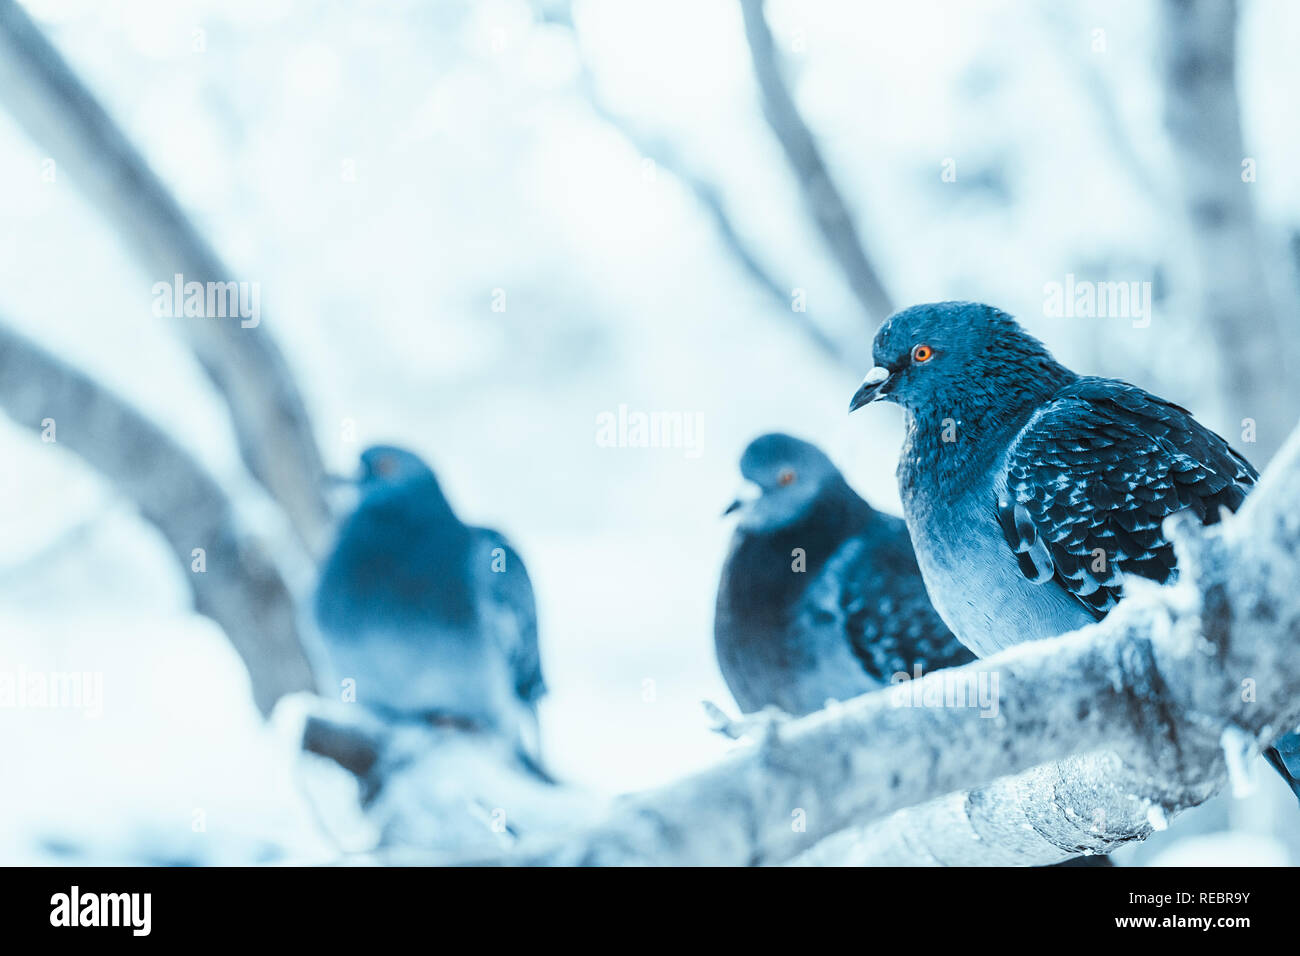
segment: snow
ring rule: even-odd
[[[1243,798],[1251,795],[1257,790],[1258,780],[1255,772],[1259,765],[1260,751],[1259,745],[1254,736],[1236,725],[1228,725],[1222,730],[1221,743],[1227,768],[1231,792],[1234,797]]]

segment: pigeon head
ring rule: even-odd
[[[874,365],[851,400],[850,412],[880,399],[892,401],[913,414],[921,417],[974,415],[993,409],[1015,409],[1048,394],[1073,378],[1038,340],[1024,331],[1013,317],[993,307],[973,302],[944,302],[910,307],[887,318],[877,333],[873,345]]]
[[[365,488],[395,487],[415,483],[437,483],[431,469],[414,453],[398,447],[377,445],[367,448],[360,457],[361,465],[360,484]]]
[[[450,514],[450,507],[443,495],[436,477],[428,465],[414,453],[396,446],[377,445],[367,448],[360,457],[360,471],[356,480],[363,503],[378,505],[401,502],[419,503],[421,510],[431,514],[435,512]]]
[[[742,526],[753,529],[772,529],[790,525],[806,515],[825,487],[843,485],[843,479],[831,461],[814,445],[785,434],[773,433],[760,436],[748,445],[741,457],[740,469],[748,488],[723,513],[740,512]]]

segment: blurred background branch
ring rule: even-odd
[[[571,31],[579,62],[578,85],[596,115],[620,133],[637,152],[680,181],[691,193],[709,217],[722,244],[746,274],[772,301],[774,306],[798,326],[812,344],[823,356],[856,372],[861,370],[861,345],[837,341],[806,311],[792,309],[792,284],[780,282],[763,263],[761,254],[739,230],[728,211],[722,190],[704,174],[692,168],[688,160],[666,136],[642,129],[632,118],[621,115],[606,102],[590,63],[582,50],[582,40],[573,17],[573,3],[569,0],[560,3],[542,4],[539,11],[543,21],[559,25]]]
[[[1113,80],[1100,68],[1100,58],[1094,53],[1088,53],[1088,32],[1080,29],[1074,17],[1080,13],[1080,9],[1062,5],[1048,4],[1035,7],[1054,39],[1060,56],[1074,71],[1081,89],[1092,108],[1110,150],[1141,193],[1160,203],[1168,199],[1167,190],[1145,157],[1139,154],[1133,136],[1124,119]]]
[[[85,375],[0,323],[0,406],[17,423],[39,434],[51,429],[52,446],[65,446],[100,474],[163,534],[192,591],[196,610],[220,625],[247,667],[256,704],[265,715],[282,695],[314,688],[314,679],[299,637],[295,600],[271,557],[239,528],[232,504],[217,482],[187,453],[150,420]]]
[[[54,157],[131,248],[149,282],[170,282],[179,273],[186,282],[228,282],[236,278],[195,228],[174,197],[104,109],[15,0],[0,0],[0,102],[44,150]],[[331,525],[324,489],[324,471],[308,411],[290,369],[264,323],[244,329],[236,318],[178,318],[174,323],[228,406],[242,456],[251,473],[283,508],[295,533],[313,557],[326,545]]]
[[[1289,431],[1300,396],[1294,364],[1296,323],[1284,319],[1271,300],[1253,198],[1255,178],[1243,140],[1237,80],[1237,5],[1235,0],[1159,0],[1163,52],[1164,120],[1175,165],[1173,181],[1180,222],[1179,246],[1186,250],[1179,278],[1193,294],[1199,327],[1217,352],[1221,390],[1240,416],[1257,422],[1257,445],[1250,451],[1259,466],[1268,461]]]
[[[841,270],[864,311],[868,333],[874,333],[874,326],[896,310],[877,268],[870,259],[842,192],[833,179],[811,130],[798,109],[783,72],[780,56],[765,16],[764,0],[740,0],[743,13],[745,32],[761,97],[763,114],[781,146],[799,186],[807,209],[824,240],[828,251]]]

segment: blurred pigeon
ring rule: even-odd
[[[966,663],[975,659],[950,633],[929,604],[903,520],[875,511],[849,487],[831,461],[815,446],[784,434],[766,434],[752,441],[740,462],[742,475],[758,489],[755,498],[733,502],[727,513],[740,511],[740,520],[721,576],[715,620],[715,646],[722,673],[740,708],[748,713],[771,706],[795,716],[821,709],[829,699],[844,700],[888,684],[893,675]]]
[[[521,743],[531,755],[536,747],[536,703],[544,692],[539,658],[534,595],[524,565],[507,541],[495,531],[467,526],[454,515],[429,467],[413,453],[396,447],[377,446],[363,452],[359,505],[343,524],[333,552],[326,561],[316,592],[315,613],[335,677],[356,679],[356,701],[390,720],[458,723],[497,731]]]
[[[1189,509],[1206,525],[1217,523],[1222,507],[1235,512],[1258,477],[1255,468],[1220,437],[1198,423],[1187,410],[1119,380],[1079,376],[1061,365],[1009,315],[981,303],[947,302],[908,308],[887,319],[874,339],[874,366],[851,401],[850,411],[884,397],[905,409],[908,429],[897,470],[904,512],[928,589],[942,618],[967,646],[983,657],[1020,642],[1059,635],[1103,618],[1121,597],[1127,574],[1165,583],[1175,576],[1176,557],[1161,528],[1165,516]],[[1300,797],[1300,754],[1294,740],[1284,740],[1267,755]]]

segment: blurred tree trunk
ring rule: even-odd
[[[1180,283],[1194,291],[1200,326],[1204,329],[1206,346],[1216,349],[1225,409],[1244,431],[1246,418],[1256,422],[1256,444],[1250,444],[1241,431],[1227,436],[1261,467],[1276,451],[1292,426],[1300,390],[1290,372],[1294,323],[1283,322],[1270,299],[1261,254],[1261,243],[1242,133],[1236,77],[1237,4],[1232,0],[1161,0],[1161,12],[1165,100],[1164,117],[1175,163],[1174,192],[1186,225]]]

